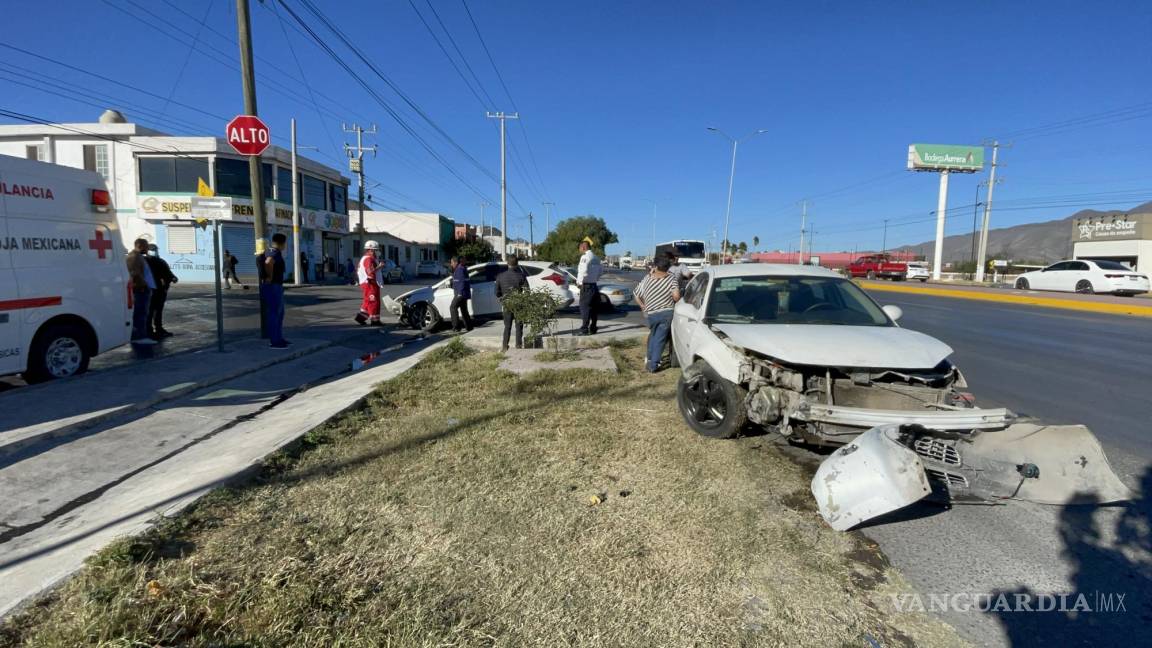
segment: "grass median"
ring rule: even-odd
[[[960,643],[951,628],[919,614],[886,615],[877,599],[908,587],[858,535],[833,532],[821,522],[806,488],[810,475],[762,437],[710,442],[689,432],[674,406],[675,373],[644,374],[640,348],[612,349],[622,371],[612,375],[583,370],[541,371],[521,378],[498,370],[498,354],[471,354],[455,342],[374,393],[365,407],[313,432],[296,449],[270,457],[261,476],[246,485],[217,491],[183,514],[102,551],[70,582],[0,626],[0,646],[160,645],[219,646],[678,646],[842,645],[950,645]]]

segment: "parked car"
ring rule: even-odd
[[[428,276],[441,277],[446,276],[447,271],[444,265],[437,261],[420,261],[417,266],[417,274],[420,276]]]
[[[412,290],[396,298],[384,297],[383,306],[410,326],[427,331],[433,330],[449,315],[453,292],[450,277],[432,285]],[[495,294],[495,277],[508,268],[502,262],[489,262],[468,267],[472,288],[472,296],[468,310],[475,318],[501,314],[501,305]],[[545,288],[553,292],[562,303],[564,309],[575,301],[565,276],[550,262],[521,261],[519,265],[528,274],[528,281],[530,289]]]
[[[1080,425],[1044,425],[1019,419],[1006,408],[976,408],[962,373],[948,360],[953,350],[941,341],[896,325],[902,313],[898,306],[880,306],[856,284],[829,270],[813,266],[751,264],[710,267],[691,280],[673,313],[673,349],[683,369],[677,387],[677,404],[687,425],[702,436],[734,438],[749,422],[777,432],[795,442],[828,446],[847,445],[824,462],[811,485],[822,514],[833,528],[842,529],[915,502],[932,491],[930,480],[947,492],[993,499],[1011,497],[1048,503],[1068,503],[1087,487],[1100,502],[1127,499],[1131,495],[1110,468],[1098,440]]]
[[[908,269],[906,262],[893,261],[890,255],[884,254],[875,254],[860,257],[848,266],[850,277],[863,277],[870,279],[884,278],[899,281],[906,279]]]
[[[624,306],[632,301],[633,295],[632,289],[622,284],[608,283],[598,283],[600,308],[608,310]],[[581,286],[577,282],[576,276],[569,269],[558,270],[566,276],[570,289],[576,302],[579,302]]]
[[[1079,259],[1061,261],[1040,270],[1025,273],[1016,278],[1015,287],[1021,290],[1046,290],[1072,292],[1087,294],[1098,293],[1109,293],[1117,295],[1128,296],[1150,292],[1150,283],[1147,275],[1134,271],[1116,261]]]
[[[930,270],[926,262],[906,262],[907,269],[905,278],[908,280],[918,280],[924,283],[930,278],[931,274]]]
[[[105,180],[96,173],[58,165],[0,155],[0,252],[0,375],[19,373],[30,383],[72,376],[86,371],[92,357],[129,342],[132,304],[121,234]]]

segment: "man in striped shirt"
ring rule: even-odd
[[[640,282],[635,291],[636,300],[645,314],[650,330],[647,348],[646,370],[652,374],[657,370],[664,347],[669,335],[674,305],[680,298],[678,278],[669,273],[670,261],[665,255],[656,259],[653,271]]]

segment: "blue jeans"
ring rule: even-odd
[[[281,344],[285,342],[283,335],[283,323],[285,311],[284,306],[284,289],[282,284],[275,284],[261,283],[260,288],[260,295],[265,307],[265,316],[268,338],[271,344]]]
[[[647,361],[646,370],[650,372],[656,371],[669,335],[673,314],[671,309],[646,314],[647,320],[650,330],[647,351]]]
[[[134,288],[132,292],[133,296],[132,332],[131,339],[136,340],[148,338],[148,316],[151,293],[151,289],[146,288],[142,290]]]

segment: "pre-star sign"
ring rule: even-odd
[[[269,146],[270,136],[268,128],[258,117],[249,115],[239,115],[229,122],[226,128],[226,136],[229,143],[238,154],[251,156],[259,155]]]

